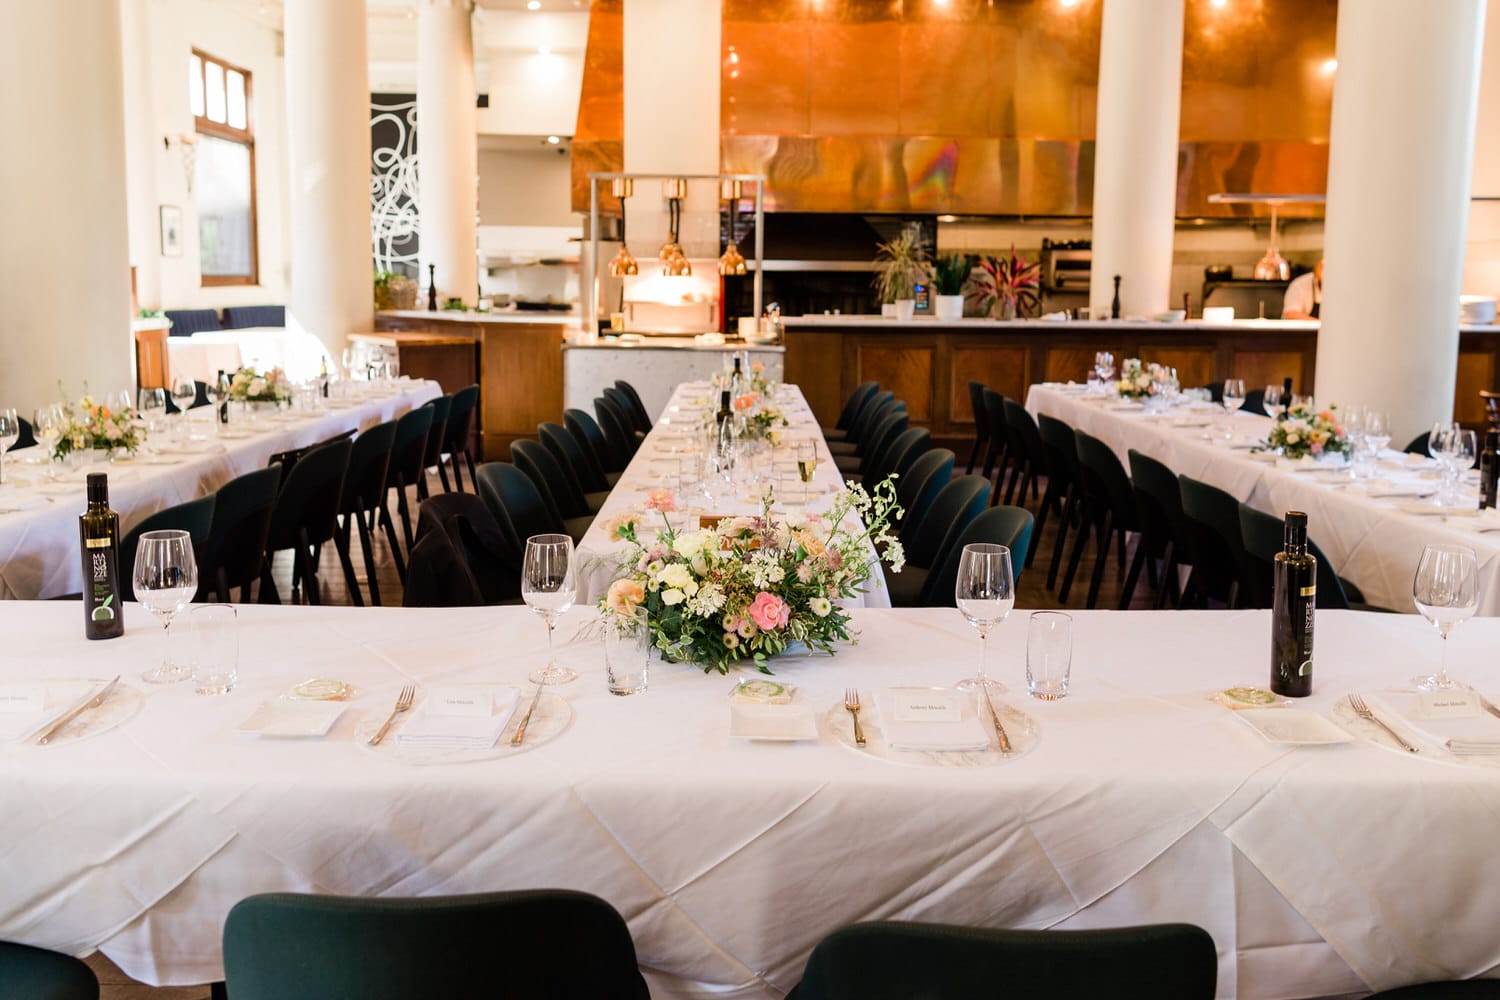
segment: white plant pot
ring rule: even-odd
[[[937,319],[943,321],[956,321],[962,318],[964,306],[964,295],[943,295],[934,295],[934,313]]]
[[[881,316],[884,318],[896,318],[896,303],[883,303],[881,306]]]
[[[893,305],[896,319],[903,322],[912,320],[914,316],[915,304],[915,299],[899,299]]]

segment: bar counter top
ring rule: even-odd
[[[377,311],[376,317],[409,321],[456,323],[507,324],[578,326],[581,318],[576,311],[515,311],[493,310],[487,312],[414,309]]]
[[[784,349],[778,344],[760,344],[737,340],[711,344],[699,343],[691,336],[648,335],[637,339],[624,340],[620,338],[604,336],[595,341],[570,341],[563,344],[563,350],[665,350],[711,352],[732,352],[743,351],[780,353]]]
[[[1151,331],[1247,334],[1316,333],[1320,328],[1319,320],[1245,319],[1211,322],[1197,318],[1181,321],[1162,321],[1147,319],[1097,320],[994,319],[966,318],[956,321],[942,321],[930,316],[921,316],[905,321],[874,315],[837,314],[814,314],[784,318],[783,323],[789,329],[806,330],[831,329],[869,331],[970,333],[987,331],[1008,332],[1043,332],[1074,333],[1088,331],[1119,333],[1130,331]],[[1459,324],[1460,333],[1500,333],[1500,324],[1482,325]]]

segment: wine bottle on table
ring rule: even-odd
[[[327,364],[327,357],[325,355],[320,358],[320,371],[319,384],[322,397],[326,399],[330,394],[330,379]]]
[[[1500,431],[1491,429],[1486,432],[1484,448],[1480,457],[1481,485],[1479,509],[1494,509],[1497,504],[1497,492],[1500,492]]]
[[[1282,400],[1284,406],[1290,407],[1294,383],[1293,378],[1287,376],[1283,381],[1283,389]]]
[[[224,370],[218,370],[216,385],[217,389],[221,395],[221,401],[217,408],[217,416],[220,424],[229,424],[229,392],[232,382]]]
[[[83,581],[83,604],[85,619],[85,634],[87,639],[106,639],[120,636],[124,633],[119,560],[119,517],[109,508],[107,474],[92,473],[87,476],[87,508],[79,520]]]
[[[1316,597],[1317,560],[1307,552],[1307,514],[1299,511],[1288,511],[1284,523],[1284,550],[1275,556],[1272,616],[1271,691],[1285,697],[1306,697],[1312,693],[1313,641]]]
[[[717,429],[715,457],[720,471],[727,473],[733,470],[734,462],[734,442],[735,424],[731,402],[731,393],[728,389],[721,391],[720,405],[716,415]]]
[[[1117,274],[1113,276],[1113,297],[1111,307],[1111,319],[1119,319],[1121,316],[1121,308],[1120,289],[1122,276]]]

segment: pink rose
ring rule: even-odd
[[[675,496],[671,490],[663,488],[655,488],[650,491],[644,507],[648,510],[663,512],[677,511]]]
[[[766,631],[787,625],[791,611],[786,602],[771,593],[763,591],[758,593],[746,611],[758,627]]]

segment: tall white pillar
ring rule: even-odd
[[[419,0],[417,22],[418,48],[417,121],[419,255],[421,262],[420,286],[426,288],[429,264],[436,265],[435,277],[440,301],[455,296],[471,306],[477,304],[477,112],[472,30],[473,0]]]
[[[92,4],[85,17],[71,4],[27,3],[7,6],[5,30],[0,33],[0,89],[14,98],[0,103],[0,134],[8,137],[7,155],[0,155],[0,219],[4,220],[4,239],[0,241],[0,298],[5,312],[0,326],[0,406],[13,407],[29,420],[36,406],[58,400],[59,381],[71,398],[81,393],[85,382],[93,393],[134,388],[126,198],[123,82],[120,12],[117,3]]]
[[[291,275],[289,326],[313,333],[336,356],[350,333],[369,330],[373,324],[372,251],[370,216],[370,133],[365,0],[288,0],[284,14],[288,156],[290,181]]]
[[[1149,315],[1169,308],[1175,215],[1185,0],[1104,0],[1101,36],[1094,173],[1092,274],[1089,305],[1094,316],[1108,316],[1113,296],[1113,276],[1121,276],[1121,315]]]
[[[1458,350],[1457,313],[1464,259],[1485,11],[1484,0],[1447,0],[1439,4],[1412,4],[1405,0],[1363,0],[1339,5],[1336,50],[1338,66],[1333,96],[1325,244],[1325,279],[1314,392],[1322,403],[1378,405],[1391,411],[1396,447],[1453,412]]]

